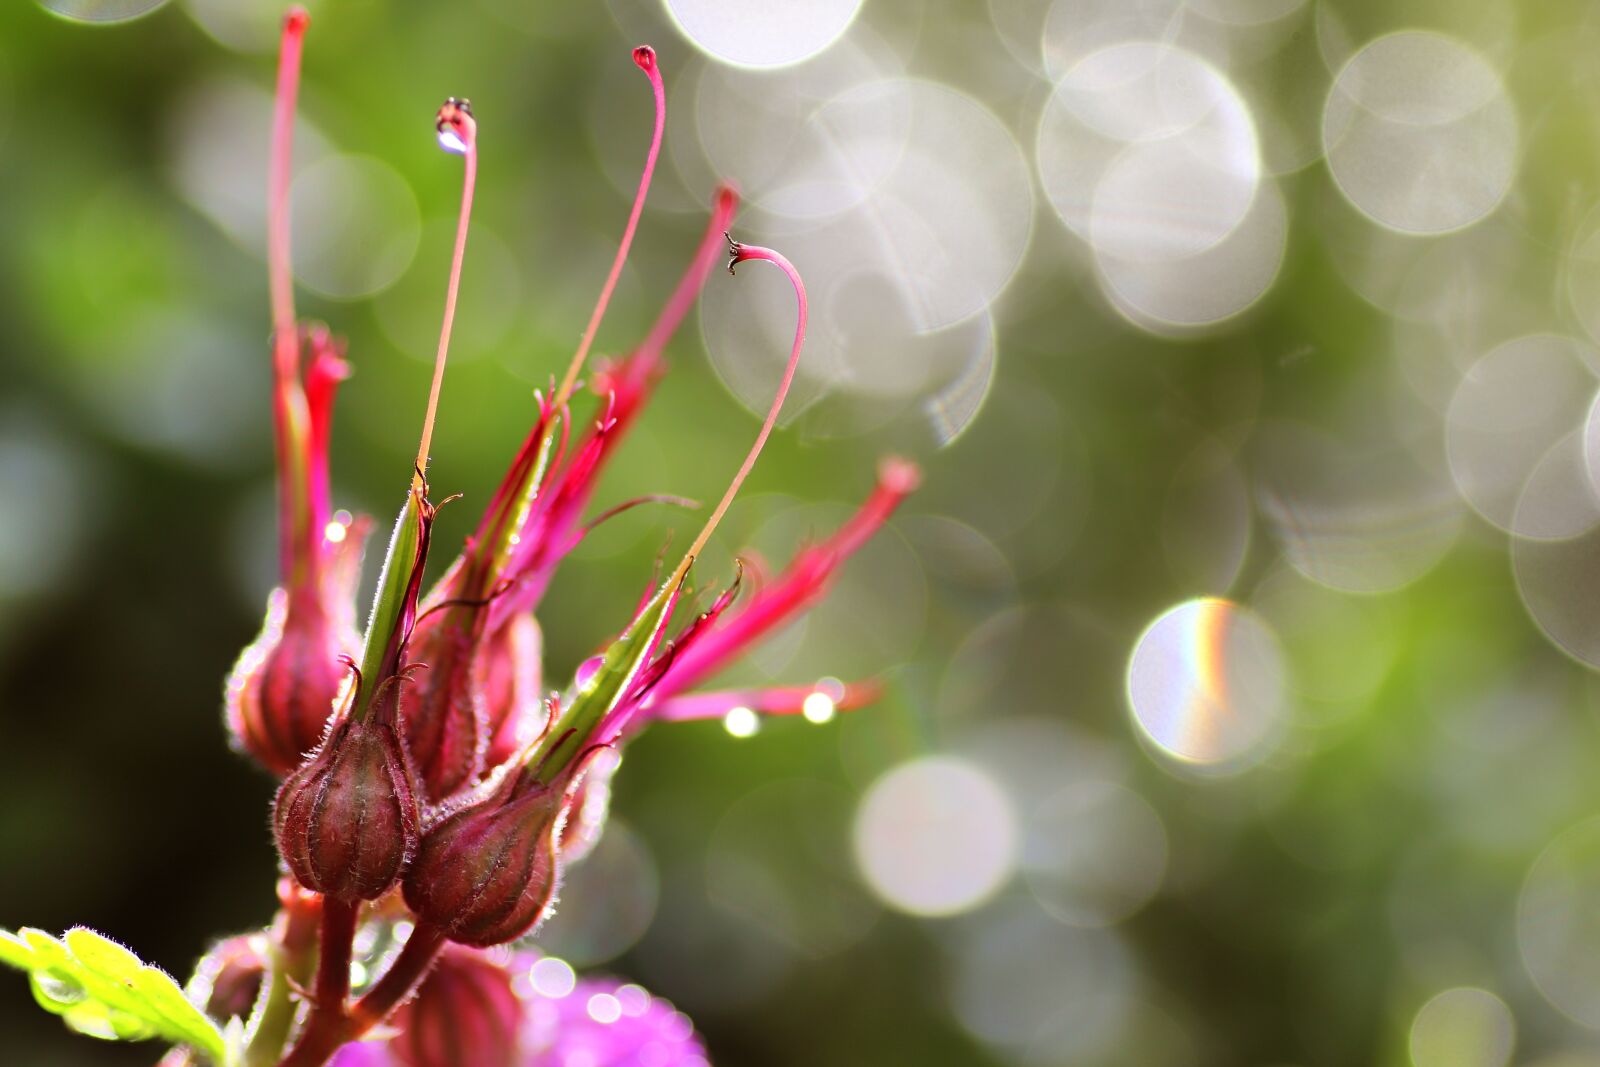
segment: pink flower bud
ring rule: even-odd
[[[511,973],[481,952],[448,945],[416,996],[391,1019],[390,1025],[399,1032],[389,1044],[397,1059],[409,1067],[511,1066],[518,1062],[518,1039],[523,1005],[513,989]]]
[[[485,759],[486,767],[493,768],[504,764],[536,737],[546,718],[540,690],[542,678],[542,634],[533,615],[524,613],[485,639],[480,656],[481,683],[486,702],[488,747]]]
[[[407,746],[425,799],[440,802],[475,780],[483,765],[487,729],[485,704],[477,665],[478,607],[450,605],[420,617],[408,648],[415,662],[427,665],[403,694],[400,702]]]
[[[258,998],[268,966],[267,947],[260,935],[242,935],[229,938],[217,944],[200,962],[196,974],[210,985],[210,991],[205,1003],[205,1011],[213,1018],[224,1021],[232,1017],[249,1018]]]
[[[559,874],[556,840],[566,804],[563,788],[542,784],[530,772],[514,771],[482,800],[447,817],[427,832],[403,885],[404,900],[420,920],[443,930],[451,941],[479,948],[506,943],[528,931],[543,917],[555,895]]]
[[[288,775],[321,740],[348,672],[339,659],[351,645],[333,622],[315,592],[306,588],[290,591],[279,588],[272,593],[262,633],[241,656],[226,686],[227,719],[236,745],[276,775]]]
[[[327,453],[336,385],[348,374],[340,343],[321,328],[303,331],[298,346],[290,341],[291,367],[281,375],[274,398],[279,432],[281,560],[284,585],[272,592],[262,633],[240,656],[226,685],[226,717],[236,745],[278,776],[289,774],[321,739],[347,673],[340,660],[355,650],[353,602],[367,523],[329,517]]]
[[[360,719],[345,717],[336,724],[311,758],[284,782],[278,793],[274,814],[274,830],[279,852],[292,874],[305,887],[338,900],[377,899],[398,881],[418,846],[419,812],[407,761],[390,717],[378,715]]]

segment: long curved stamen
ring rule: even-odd
[[[476,125],[468,101],[451,98],[439,111],[436,122],[441,148],[464,157],[463,191],[439,341],[429,397],[414,469],[412,488],[417,492],[423,488],[437,407],[455,314],[461,273],[469,228],[477,165]]]
[[[288,11],[283,22],[269,164],[268,233],[269,285],[279,373],[293,374],[297,369],[294,364],[295,318],[290,250],[289,191],[291,172],[293,130],[304,36],[310,18],[304,8],[295,6]],[[283,366],[286,350],[290,358],[289,366]]]
[[[775,425],[788,391],[791,387],[805,339],[808,315],[808,303],[803,281],[793,264],[780,253],[765,247],[741,244],[728,237],[730,257],[729,268],[730,274],[738,263],[750,260],[764,260],[772,263],[785,273],[793,286],[797,302],[797,324],[792,348],[783,376],[757,438],[719,503],[687,552],[674,577],[680,580],[720,522],[763,448]]]
[[[649,77],[655,101],[655,118],[652,139],[625,232],[598,300],[592,312],[579,346],[555,396],[554,404],[559,407],[569,398],[621,273],[639,222],[663,141],[666,109],[664,85],[654,50],[648,46],[638,46],[633,53],[634,61]]]
[[[301,379],[301,349],[294,306],[289,213],[293,130],[304,36],[310,18],[303,8],[292,7],[283,20],[269,160],[267,217],[269,288],[273,330],[273,408],[280,519],[280,569],[283,581],[292,588],[305,588],[314,578],[322,532],[315,528],[315,506],[307,497],[310,477],[307,439],[311,417]]]

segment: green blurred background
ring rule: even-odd
[[[630,46],[653,43],[670,86],[669,151],[599,348],[620,353],[643,334],[694,245],[716,176],[736,179],[752,204],[735,233],[789,250],[813,287],[813,347],[794,405],[701,568],[714,576],[745,548],[773,561],[842,520],[891,450],[922,462],[926,486],[845,573],[830,603],[739,668],[744,682],[884,676],[886,700],[825,725],[776,720],[744,739],[711,722],[653,730],[630,750],[605,844],[571,879],[543,945],[579,966],[635,978],[692,1014],[721,1067],[908,1064],[1043,1067],[1600,1065],[1600,688],[1600,471],[1599,360],[1600,8],[1575,0],[878,0],[760,5],[702,1],[320,0],[308,39],[296,191],[301,312],[347,336],[355,376],[340,395],[334,446],[334,503],[385,520],[403,491],[424,396],[461,168],[435,148],[430,122],[445,95],[470,96],[481,126],[482,167],[460,319],[433,450],[444,546],[460,538],[531,419],[531,391],[565,366],[620,233],[650,118]],[[262,192],[278,4],[246,0],[8,0],[0,25],[0,924],[99,928],[182,976],[211,937],[260,925],[273,909],[268,779],[226,749],[220,679],[256,629],[274,570]],[[709,280],[703,309],[668,350],[674,370],[602,488],[602,502],[654,491],[713,498],[737,464],[780,365],[793,311],[781,277],[753,268]],[[603,528],[564,569],[542,611],[550,679],[560,679],[624,620],[678,514],[641,508]],[[0,1062],[33,1065],[150,1063],[156,1050],[91,1044],[33,1008],[21,977],[0,978]]]

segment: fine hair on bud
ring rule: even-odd
[[[542,919],[556,896],[559,878],[558,840],[567,804],[563,788],[541,783],[534,775],[516,770],[491,789],[485,799],[456,811],[428,830],[403,884],[405,902],[421,921],[441,929],[450,941],[473,947],[488,947],[509,942],[530,930]]]
[[[411,773],[394,724],[385,717],[356,718],[348,715],[333,726],[326,739],[304,765],[285,780],[278,793],[274,813],[274,833],[281,856],[296,879],[304,887],[341,901],[374,900],[396,885],[418,847],[420,819]]]

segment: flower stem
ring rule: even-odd
[[[353,1006],[350,1017],[357,1036],[387,1019],[400,1004],[412,994],[425,976],[445,944],[444,931],[426,924],[419,924],[382,978]]]
[[[445,943],[443,932],[431,926],[419,924],[383,977],[348,1012],[328,1013],[314,1012],[292,1051],[280,1062],[279,1067],[322,1067],[342,1045],[358,1039],[370,1029],[384,1021],[420,984]]]
[[[320,938],[319,961],[316,979],[314,1012],[332,1010],[342,1013],[350,987],[350,965],[360,903],[356,901],[324,900]]]
[[[284,1064],[293,1062],[322,1063],[345,1039],[338,1036],[345,1026],[347,1018],[346,1003],[350,985],[350,964],[360,902],[324,898],[320,936],[319,958],[313,1002],[300,1037]],[[297,1056],[314,1054],[303,1050],[321,1048],[326,1043],[328,1048],[320,1060],[298,1061]]]
[[[271,967],[268,992],[244,1055],[243,1067],[270,1067],[279,1060],[294,1022],[297,1006],[293,991],[310,980],[322,898],[302,892],[286,879],[280,885],[281,909],[275,926],[271,948]]]

